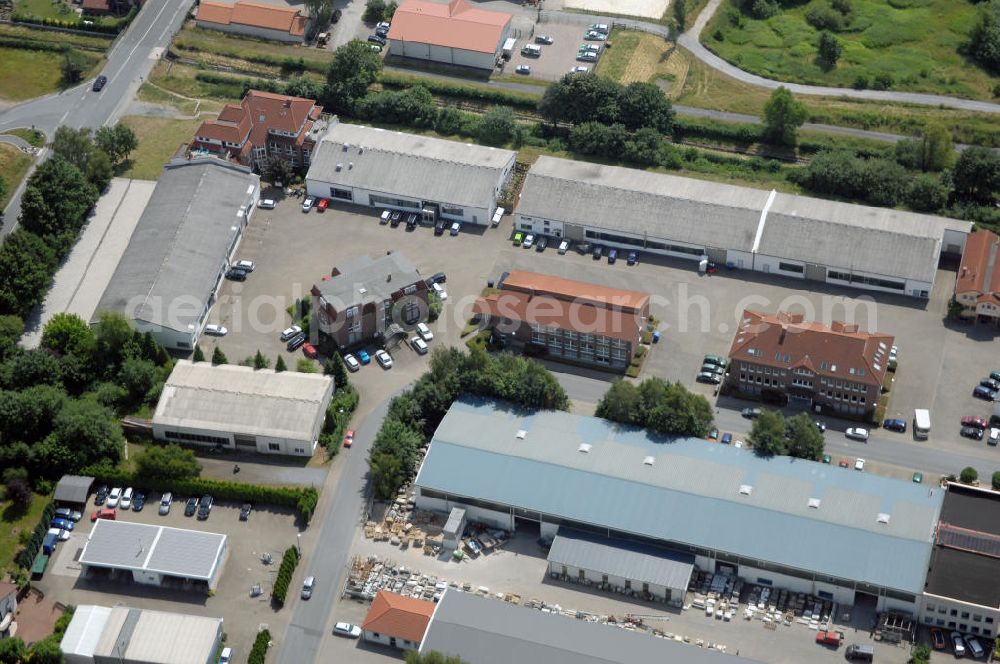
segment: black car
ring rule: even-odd
[[[338,23],[342,15],[342,11],[340,9],[336,9],[333,13],[331,17],[331,20],[333,24]]]
[[[252,509],[251,503],[244,503],[241,507],[239,515],[239,521],[248,521]]]
[[[186,502],[185,507],[184,514],[189,517],[194,515],[198,508],[198,499],[194,497],[190,497]]]
[[[741,415],[745,418],[750,419],[755,419],[761,415],[761,408],[746,408],[741,411]]]
[[[446,225],[443,220],[439,220],[435,225],[434,230],[434,234],[438,236],[443,235],[444,231],[445,231]]]
[[[547,247],[547,238],[543,236],[536,241],[535,248],[537,252],[543,252]]]
[[[97,489],[95,494],[94,505],[104,505],[107,499],[108,494],[109,490],[107,485],[100,485]]]
[[[200,500],[198,504],[197,517],[200,520],[206,520],[209,516],[211,510],[215,500],[209,495],[205,495]]]
[[[299,333],[288,341],[286,347],[289,352],[293,352],[300,348],[304,344],[306,340],[306,335],[303,333]]]
[[[960,434],[961,436],[977,440],[981,440],[983,436],[983,431],[975,427],[967,426],[961,427]]]
[[[981,380],[979,385],[995,391],[1000,390],[1000,381],[988,377]]]
[[[396,210],[391,213],[390,222],[391,227],[395,228],[399,225],[401,220],[402,214],[400,211]]]
[[[225,276],[227,279],[241,282],[246,280],[248,273],[247,271],[241,268],[233,268],[228,270]]]
[[[592,256],[595,261],[601,259],[603,252],[603,248],[599,245],[595,245],[593,249]]]
[[[132,502],[132,510],[136,512],[142,511],[145,504],[146,499],[146,495],[144,491],[139,491],[134,494]]]
[[[367,41],[369,42],[378,44],[385,47],[386,42],[385,38],[377,34],[373,34],[368,36]]]
[[[901,433],[905,433],[907,425],[905,420],[896,418],[888,419],[883,421],[883,428]]]
[[[988,401],[994,401],[997,396],[997,391],[996,391],[984,386],[981,385],[974,387],[973,396]]]
[[[428,285],[435,283],[446,283],[446,273],[441,272],[436,273],[428,279]]]
[[[92,87],[92,91],[98,92],[103,89],[106,84],[108,80],[105,75],[99,75],[95,80]]]
[[[417,216],[414,212],[407,215],[406,224],[406,230],[411,232],[416,229],[417,225]]]

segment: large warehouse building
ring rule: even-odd
[[[246,168],[214,158],[175,160],[167,164],[96,310],[95,319],[105,310],[121,312],[142,332],[150,331],[159,343],[170,349],[192,350],[203,328],[219,287],[259,197],[261,179]]]
[[[333,380],[328,376],[287,371],[283,372],[232,365],[212,365],[206,362],[195,363],[180,359],[175,365],[162,390],[153,418],[153,434],[156,439],[176,443],[215,446],[244,451],[249,450],[267,454],[311,456],[315,450],[333,392]]]
[[[118,606],[112,607],[82,605],[77,607],[60,644],[67,664],[216,664],[223,633],[223,619],[217,618]]]
[[[344,123],[334,123],[320,142],[307,175],[307,190],[310,195],[365,206],[394,209],[421,214],[427,218],[485,225],[489,224],[502,189],[509,178],[515,163],[515,153],[511,151]]]
[[[813,281],[924,298],[929,297],[941,253],[960,255],[972,223],[884,208],[876,208],[734,186],[638,170],[542,156],[529,170],[517,208],[515,228],[541,234],[695,260],[706,259],[721,265]]]
[[[753,582],[806,593],[844,604],[914,613],[924,586],[943,490],[787,457],[761,458],[746,450],[706,443],[699,439],[665,439],[601,419],[551,411],[517,411],[508,404],[468,399],[455,402],[436,431],[415,482],[418,508],[447,513],[454,507],[465,508],[469,520],[511,530],[523,523],[537,523],[543,537],[552,537],[567,528],[598,534],[607,538],[639,542],[693,555],[698,569],[733,574]]]
[[[452,0],[446,4],[422,0],[405,0],[394,12],[391,26],[387,36],[389,41],[389,55],[487,70],[492,70],[500,58],[503,46],[511,31],[512,14],[475,8],[466,0]]]

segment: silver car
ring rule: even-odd
[[[310,600],[315,584],[315,579],[313,576],[309,576],[304,580],[302,589],[301,594],[302,599]]]
[[[167,515],[170,510],[172,499],[172,493],[167,492],[162,495],[159,507],[158,513],[161,515]]]

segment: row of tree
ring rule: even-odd
[[[786,419],[780,411],[764,409],[754,421],[747,440],[758,455],[765,456],[783,455],[817,461],[823,457],[824,441],[822,433],[807,413],[802,413]]]
[[[712,408],[705,397],[691,392],[678,382],[672,383],[656,377],[644,379],[639,385],[620,379],[615,381],[598,404],[596,413],[598,417],[621,423],[642,427],[661,434],[704,438],[713,422]]]

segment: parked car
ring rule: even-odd
[[[71,520],[63,518],[53,518],[50,523],[50,528],[56,528],[69,531],[73,531],[75,524]]]
[[[130,486],[123,491],[119,500],[118,508],[124,511],[130,509],[132,502],[133,490]]]
[[[905,420],[897,418],[891,418],[883,421],[883,428],[893,431],[904,433],[907,428],[907,424]]]
[[[524,238],[521,247],[530,249],[533,246],[535,238],[534,234],[528,233]]]
[[[242,504],[240,509],[239,516],[239,521],[248,521],[249,518],[252,511],[252,504],[248,502]]]
[[[594,30],[606,33],[610,32],[610,27],[608,24],[599,23],[589,24],[587,30]]]
[[[914,472],[912,476],[912,482],[914,483],[921,484],[922,482],[922,473],[918,472]]]
[[[543,252],[547,248],[548,240],[545,236],[540,236],[536,244],[536,252]]]
[[[869,436],[869,432],[867,429],[860,427],[850,427],[845,432],[845,436],[850,439],[867,442]]]
[[[608,34],[594,30],[585,32],[584,39],[590,41],[603,41],[607,39]]]
[[[968,651],[970,651],[973,658],[978,659],[982,658],[986,652],[976,637],[966,634],[964,638]]]
[[[437,236],[443,235],[446,225],[446,223],[442,220],[440,220],[435,223],[434,230],[434,234]]]
[[[603,252],[603,247],[599,245],[594,245],[592,253],[592,257],[595,261],[601,259]]]
[[[304,333],[299,333],[288,341],[286,345],[286,349],[290,352],[293,352],[299,349],[306,341],[306,337]]]
[[[122,492],[122,488],[116,487],[111,489],[107,499],[106,506],[110,508],[114,508],[118,507]]]
[[[616,263],[618,253],[617,249],[613,248],[609,250],[607,258],[609,266]]]
[[[367,41],[370,43],[373,43],[383,47],[386,45],[386,39],[378,34],[372,34],[367,37]]]
[[[863,471],[865,464],[865,459],[861,458],[857,458],[854,465],[854,469],[858,471]]]
[[[980,386],[986,387],[994,391],[1000,390],[1000,381],[995,380],[991,378],[985,378],[980,381]]]
[[[418,336],[414,336],[410,340],[411,345],[417,353],[422,355],[428,353],[429,349],[427,343],[423,339]]]
[[[169,514],[170,509],[172,501],[172,492],[167,492],[162,494],[161,499],[159,506],[158,513],[161,515],[165,515]]]
[[[349,371],[354,372],[360,370],[360,363],[352,354],[347,354],[342,357],[346,366]]]
[[[376,32],[383,32],[387,34],[391,26],[391,22],[380,21],[376,26]]]
[[[101,91],[106,84],[108,80],[107,76],[103,75],[98,75],[96,78],[92,86],[92,90],[96,92]]]
[[[186,501],[184,515],[189,517],[195,515],[197,511],[198,507],[198,499],[195,497],[191,497]]]
[[[703,359],[703,364],[714,364],[724,368],[729,365],[726,359],[718,356],[712,355],[705,355]]]
[[[731,444],[733,437],[731,433],[725,431],[722,435],[720,442],[727,445]]]
[[[225,277],[230,280],[242,282],[245,281],[249,273],[245,270],[237,268],[232,268],[226,272]]]
[[[417,323],[415,328],[420,337],[426,342],[431,342],[434,338],[433,333],[425,323]]]
[[[207,334],[213,336],[224,336],[228,334],[228,330],[225,326],[217,324],[209,324],[205,326],[204,331]]]
[[[638,262],[638,255],[636,251],[629,251],[627,255],[627,265],[632,266],[636,265]]]
[[[824,454],[822,458],[822,463],[827,465],[831,464],[832,460],[832,459],[831,455],[825,454]]]
[[[755,419],[760,416],[761,412],[761,408],[745,408],[741,410],[741,416],[748,419]]]
[[[834,646],[835,647],[839,647],[844,639],[844,633],[840,631],[817,631],[815,639],[817,644]]]
[[[263,209],[268,209],[268,210],[276,208],[276,202],[272,199],[261,199],[258,203],[258,208]]]
[[[370,356],[367,351],[362,349],[358,351],[358,359],[362,365],[366,365],[370,363]]]
[[[244,270],[249,273],[255,271],[255,262],[248,260],[241,260],[235,263],[233,267]]]
[[[718,374],[711,372],[701,372],[697,374],[696,379],[697,382],[710,384],[714,385],[718,385],[722,382],[722,378]]]
[[[984,418],[977,416],[963,416],[960,424],[964,427],[972,427],[980,429],[984,429],[988,428],[988,423]]]
[[[324,198],[320,198],[317,203],[316,207],[319,212],[324,212],[328,207],[330,202],[329,199]]]
[[[394,228],[398,227],[402,219],[402,212],[398,210],[393,210],[390,216],[390,227]]]
[[[58,541],[66,541],[70,538],[71,534],[70,532],[63,529],[55,528],[50,528],[47,532],[48,535],[55,535]]]
[[[821,421],[815,421],[815,424],[820,433],[825,433],[826,429],[827,428],[825,423]]]
[[[198,504],[197,518],[200,520],[205,520],[208,518],[214,503],[214,498],[210,495],[203,495]]]
[[[107,500],[109,490],[107,486],[102,484],[96,489],[94,504],[97,505],[104,505]]]
[[[960,430],[960,435],[964,437],[976,440],[981,440],[984,434],[983,430],[975,427],[963,426]]]
[[[54,513],[56,517],[68,519],[74,522],[79,522],[82,518],[82,513],[65,507],[61,507],[56,509]]]
[[[581,44],[579,48],[579,52],[588,52],[596,54],[600,52],[601,48],[599,45],[593,44]]]
[[[590,70],[590,68],[581,64],[570,69],[569,74],[575,74],[588,73]]]
[[[116,520],[117,510],[113,508],[102,508],[104,509],[95,510],[91,516],[91,521],[95,522],[99,519]]]
[[[336,9],[333,13],[331,17],[331,22],[335,24],[339,21],[342,16],[342,10]]]
[[[411,232],[415,230],[418,224],[417,220],[417,216],[414,212],[407,215],[405,224],[407,232]]]
[[[442,272],[438,272],[428,278],[431,283],[447,283],[447,277],[446,273]]]
[[[845,458],[842,458],[838,463],[838,467],[846,469],[850,468],[850,463],[849,459]]]
[[[725,374],[725,369],[717,365],[707,363],[702,365],[700,372],[705,373],[710,373],[721,376]]]
[[[382,349],[380,349],[375,352],[375,356],[378,363],[385,369],[391,369],[393,365],[393,360],[389,353]]]
[[[505,214],[505,209],[502,207],[497,207],[492,218],[491,223],[492,227],[497,227],[501,223],[503,215]]]
[[[343,443],[343,447],[348,448],[352,447],[355,435],[355,431],[350,429],[345,432]]]
[[[531,69],[529,65],[522,64],[515,67],[515,73],[523,75],[531,75]]]
[[[944,634],[940,628],[932,627],[930,631],[933,648],[936,650],[943,650],[946,646],[946,642]]]
[[[957,657],[964,657],[966,650],[960,633],[956,631],[950,633],[950,639],[952,643],[954,654]]]
[[[432,287],[433,290],[438,296],[442,301],[448,299],[448,295],[446,290],[440,283],[435,283]]]
[[[302,211],[306,213],[311,210],[315,202],[315,198],[312,196],[306,196],[302,204]]]
[[[220,658],[218,664],[232,664],[232,658],[234,654],[234,651],[232,647],[224,647],[220,655]],[[336,10],[335,15],[340,13],[340,10]]]
[[[547,35],[540,34],[535,36],[535,42],[538,44],[549,45],[553,44],[554,40],[551,36]]]
[[[973,396],[988,401],[996,401],[997,391],[981,385],[974,387]]]
[[[303,344],[302,348],[304,356],[310,359],[314,359],[318,356],[318,352],[315,346],[308,342]]]
[[[562,255],[566,254],[570,246],[570,242],[567,240],[562,240],[559,245],[557,251],[558,254]]]
[[[523,232],[517,231],[512,238],[512,242],[514,246],[520,246],[525,236]]]
[[[995,380],[1000,381],[1000,371],[991,371],[991,372],[989,376],[990,378]]]
[[[306,600],[310,599],[315,586],[315,576],[309,576],[304,580],[303,585],[301,592],[301,597]]]
[[[461,222],[455,222],[451,224],[450,231],[450,236],[456,236],[460,233],[461,229]]]
[[[302,329],[299,325],[294,325],[282,331],[280,339],[286,342],[290,339],[302,333]]]
[[[596,62],[598,59],[598,55],[589,51],[582,51],[577,54],[576,60],[586,62]]]
[[[349,638],[359,638],[362,632],[361,628],[356,625],[344,622],[337,622],[333,629],[333,634]]]
[[[142,511],[144,507],[146,499],[146,494],[142,491],[137,491],[132,502],[132,510],[136,512]]]

